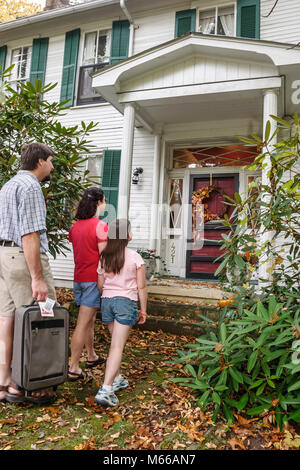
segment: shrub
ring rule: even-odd
[[[243,411],[253,417],[268,413],[281,428],[285,421],[300,422],[300,319],[300,227],[299,223],[300,203],[300,176],[296,166],[300,156],[299,117],[295,114],[293,124],[273,116],[278,123],[277,133],[280,127],[292,130],[288,139],[282,140],[272,147],[269,121],[265,133],[265,143],[254,134],[252,139],[241,139],[247,143],[265,149],[250,167],[255,170],[270,167],[268,174],[271,183],[265,186],[258,180],[252,183],[247,195],[243,198],[238,194],[227,202],[235,207],[232,219],[225,218],[225,225],[230,228],[230,235],[223,235],[225,256],[215,274],[221,273],[223,281],[230,290],[235,291],[235,302],[223,308],[217,327],[212,321],[206,318],[203,326],[210,328],[206,335],[197,339],[195,344],[188,345],[188,351],[178,351],[179,357],[174,361],[186,364],[184,369],[188,377],[177,378],[172,380],[193,389],[199,398],[198,404],[203,407],[214,404],[214,419],[222,409],[229,423],[233,422],[235,412]],[[258,289],[251,285],[250,278],[259,263],[267,263],[268,278],[260,279]],[[265,242],[261,236],[266,231],[270,236]],[[230,283],[226,277],[231,274]]]
[[[50,252],[54,256],[58,253],[64,253],[67,249],[65,243],[69,229],[72,223],[74,206],[75,202],[81,198],[84,189],[94,183],[94,180],[88,178],[88,171],[82,171],[82,166],[91,150],[92,146],[88,138],[91,132],[95,131],[97,124],[92,122],[88,124],[81,122],[81,126],[65,126],[58,120],[65,112],[65,102],[59,103],[46,101],[46,94],[56,86],[49,84],[42,87],[40,80],[36,79],[34,84],[28,82],[24,84],[19,83],[19,91],[13,90],[5,80],[0,91],[0,187],[19,171],[20,151],[23,144],[37,141],[47,144],[54,150],[55,154],[53,162],[55,170],[51,178],[51,183],[42,183],[42,190],[46,201],[47,211],[47,228]],[[7,77],[11,71],[11,67],[3,73],[3,80]]]

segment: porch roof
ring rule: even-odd
[[[195,121],[203,119],[208,120],[217,114],[219,118],[228,115],[228,111],[234,109],[236,119],[256,114],[261,109],[262,89],[281,88],[283,74],[295,74],[300,62],[300,47],[291,48],[285,44],[231,37],[204,35],[200,33],[192,33],[165,43],[128,58],[93,75],[93,87],[109,102],[123,114],[124,103],[132,102],[136,104],[136,119],[151,131],[156,124]],[[198,113],[200,105],[202,112]]]

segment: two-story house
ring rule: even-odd
[[[119,218],[129,215],[133,228],[133,246],[155,249],[165,260],[171,274],[185,278],[211,279],[218,264],[213,261],[220,255],[219,244],[224,228],[219,221],[212,220],[204,225],[204,245],[193,249],[191,245],[193,223],[191,202],[193,191],[212,185],[220,189],[207,201],[210,213],[223,214],[223,195],[246,194],[249,182],[259,174],[246,169],[257,153],[257,149],[245,146],[237,137],[254,133],[262,137],[269,115],[287,116],[299,111],[300,95],[300,32],[300,0],[280,0],[272,12],[274,0],[126,0],[95,0],[73,6],[46,11],[31,17],[18,19],[0,25],[0,68],[15,64],[10,80],[14,87],[19,80],[32,80],[38,76],[44,83],[57,82],[58,86],[48,93],[47,100],[69,100],[70,108],[62,120],[70,125],[92,120],[100,123],[98,131],[92,135],[96,150],[87,163],[92,174],[101,175],[103,187],[108,201],[117,211]],[[73,260],[71,252],[66,258],[60,256],[51,264],[58,286],[70,286],[73,276]],[[266,168],[260,177],[266,182]]]

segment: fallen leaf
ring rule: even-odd
[[[228,440],[228,444],[230,445],[233,450],[237,450],[237,448],[239,448],[243,450],[247,450],[247,448],[242,440],[239,440],[235,438],[231,438],[233,439]]]

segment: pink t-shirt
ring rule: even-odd
[[[137,302],[138,298],[137,277],[137,269],[143,265],[144,261],[140,255],[133,250],[126,247],[125,250],[125,263],[119,274],[107,273],[102,268],[100,260],[97,271],[104,276],[104,283],[102,293],[102,297],[110,298],[119,296],[128,298]]]

